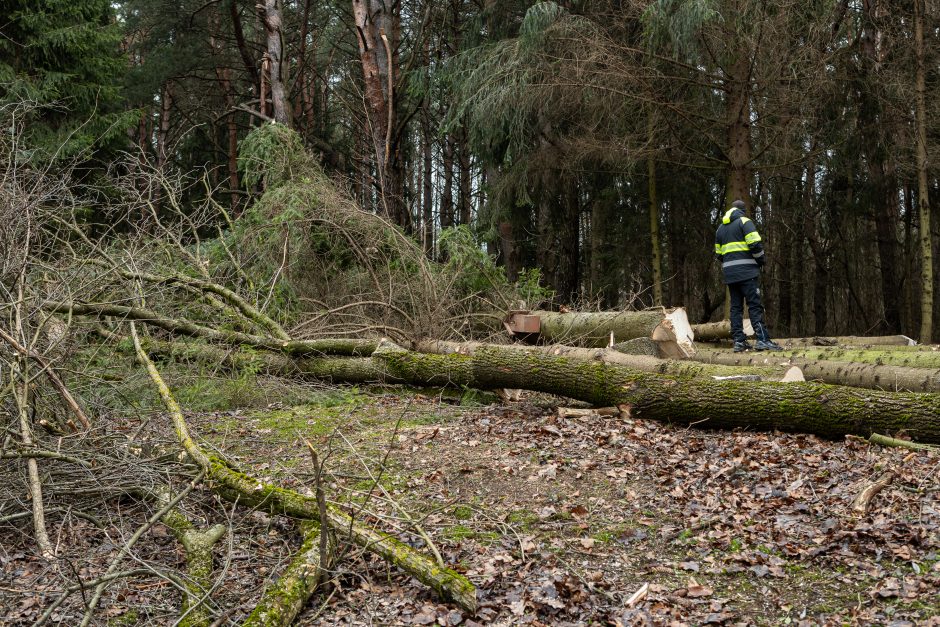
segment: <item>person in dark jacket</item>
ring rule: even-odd
[[[772,341],[765,323],[758,278],[765,261],[765,255],[761,239],[753,222],[745,216],[745,202],[736,199],[724,215],[715,236],[715,254],[722,265],[723,278],[728,287],[730,298],[730,321],[734,353],[752,349],[743,330],[743,306],[746,301],[750,318],[757,340],[755,347],[758,351],[768,350],[775,351],[783,350],[781,346]]]

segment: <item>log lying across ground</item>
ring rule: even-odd
[[[798,366],[809,380],[819,380],[831,384],[893,391],[940,392],[940,368],[925,368],[850,361],[838,361],[834,359],[815,359],[791,356],[798,353],[787,351],[780,353],[733,353],[730,349],[720,350],[699,348],[692,359],[698,362],[731,366],[778,367]],[[926,354],[936,360],[940,355]]]
[[[905,432],[915,440],[932,443],[940,442],[940,394],[892,393],[807,382],[784,383],[720,381],[652,374],[622,366],[509,349],[498,346],[481,346],[469,354],[434,355],[409,351],[384,341],[373,355],[398,379],[426,385],[451,385],[483,388],[520,388],[562,395],[601,406],[623,405],[638,417],[705,428],[775,430],[816,434],[824,437],[840,438],[848,434],[867,436],[874,432],[891,433]]]
[[[663,374],[684,378],[697,377],[730,377],[752,375],[764,380],[781,380],[787,369],[769,365],[759,366],[743,365],[743,366],[712,364],[696,361],[657,358],[645,355],[625,354],[616,349],[590,348],[580,348],[562,345],[544,346],[499,345],[500,349],[538,355],[561,357],[581,362],[599,362],[616,365],[652,373]],[[415,350],[424,353],[447,355],[452,354],[470,355],[481,349],[498,345],[470,342],[425,341],[415,344]]]
[[[817,336],[802,338],[782,338],[775,340],[782,345],[787,346],[851,346],[855,347],[876,346],[915,346],[918,342],[904,335],[893,335],[891,336]]]
[[[540,325],[539,332],[541,338],[549,343],[580,344],[590,347],[604,347],[610,344],[612,333],[614,343],[637,338],[651,338],[659,343],[663,356],[671,358],[684,358],[693,353],[693,333],[684,308],[668,310],[628,311],[587,313],[538,311],[530,312],[534,316],[538,316]]]
[[[233,345],[238,345],[295,355],[332,355],[369,356],[376,347],[376,341],[346,338],[319,340],[285,340],[235,331],[217,329],[183,319],[168,318],[146,308],[106,303],[51,303],[46,305],[47,310],[56,313],[97,317],[109,316],[124,321],[139,321],[177,334],[202,338],[210,341]]]
[[[809,347],[796,349],[787,349],[777,354],[785,357],[808,360],[822,360],[844,362],[855,362],[871,364],[901,366],[915,368],[940,369],[940,351],[898,350],[888,349],[883,347],[867,349],[857,348],[835,348]]]
[[[731,340],[731,328],[729,319],[717,322],[692,325],[695,341],[710,342],[721,340]],[[743,328],[744,332],[747,337],[754,337],[754,330],[749,319],[743,320]]]

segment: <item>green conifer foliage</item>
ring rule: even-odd
[[[121,110],[121,79],[126,63],[121,54],[121,34],[109,0],[0,0],[0,102],[28,101],[34,105],[35,118],[29,125],[30,142],[42,157],[72,157],[103,146],[121,136],[131,116]]]

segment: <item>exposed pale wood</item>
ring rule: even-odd
[[[610,345],[612,332],[614,344],[636,338],[651,338],[659,343],[663,356],[671,358],[684,358],[694,354],[693,338],[694,334],[683,307],[670,310],[662,310],[599,312],[564,312],[539,311],[531,312],[540,318],[540,335],[546,342],[580,344],[589,347],[605,347]]]
[[[692,325],[695,340],[707,342],[722,340],[731,339],[731,328],[729,319],[716,322]],[[743,328],[744,332],[747,337],[754,337],[754,330],[749,319],[744,319],[743,324]]]
[[[862,515],[867,514],[873,498],[887,487],[893,481],[896,476],[894,471],[889,470],[881,475],[878,479],[866,485],[853,502],[852,510],[856,513]]]

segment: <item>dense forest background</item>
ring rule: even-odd
[[[719,215],[733,197],[747,200],[770,256],[762,279],[776,335],[904,333],[925,341],[935,337],[933,254],[938,234],[929,199],[940,197],[940,102],[937,95],[940,7],[935,0],[616,0],[547,2],[478,0],[145,0],[4,0],[0,28],[0,90],[9,119],[12,103],[32,103],[23,110],[29,158],[73,171],[75,184],[95,187],[97,200],[82,205],[80,219],[90,224],[114,222],[105,180],[150,176],[183,177],[180,196],[147,191],[150,213],[120,218],[136,229],[214,203],[235,221],[265,185],[238,156],[239,142],[255,127],[273,121],[293,127],[332,179],[350,192],[362,210],[384,215],[422,244],[429,258],[446,258],[448,238],[471,234],[513,281],[540,281],[555,305],[602,308],[685,305],[693,322],[721,319],[725,298],[711,246]]]

